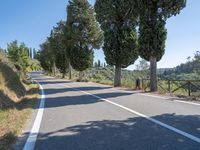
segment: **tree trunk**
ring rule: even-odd
[[[83,78],[83,71],[79,71],[79,81],[81,82]]]
[[[150,60],[150,91],[153,92],[157,91],[157,62],[156,57],[151,57]]]
[[[115,72],[114,83],[114,87],[120,87],[121,85],[121,66],[115,66]]]
[[[62,77],[64,80],[65,76],[66,73],[62,73]]]
[[[69,78],[71,81],[72,77],[72,67],[70,61],[69,63]]]
[[[53,76],[56,76],[56,65],[54,61],[53,63],[53,67],[52,65],[53,69],[52,67],[53,72]]]

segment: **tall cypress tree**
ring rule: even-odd
[[[52,58],[52,54],[49,47],[50,47],[49,41],[48,40],[46,41],[40,45],[40,53],[39,60],[41,65],[44,70],[50,72],[50,73],[54,72],[52,70],[52,63],[53,65],[52,61],[53,62]]]
[[[115,71],[114,86],[121,86],[121,68],[125,68],[130,65],[133,64],[138,57],[137,39],[137,35],[136,28],[138,15],[137,8],[137,1],[117,0],[96,0],[95,7],[96,15],[97,19],[101,25],[101,28],[104,32],[104,44],[103,49],[105,56],[106,62],[110,65],[115,66]]]
[[[139,38],[139,47],[140,56],[145,59],[145,60],[150,61],[150,87],[151,91],[157,91],[157,61],[160,61],[165,51],[165,44],[167,33],[165,26],[167,18],[168,18],[179,13],[184,8],[186,4],[186,0],[141,0],[139,8],[140,8],[140,17]]]
[[[69,68],[69,62],[68,64],[69,60],[67,54],[67,50],[65,38],[64,34],[65,28],[66,23],[64,21],[60,21],[57,25],[58,26],[54,27],[54,36],[56,43],[56,48],[55,46],[56,52],[55,50],[56,54],[56,66],[59,70],[61,74],[62,72],[62,77],[64,78],[66,73]]]
[[[95,19],[93,7],[91,6],[87,0],[70,0],[67,9],[67,15],[68,13],[67,20],[67,37],[68,41],[70,44],[69,46],[70,50],[68,55],[69,55],[70,62],[73,68],[78,71],[83,71],[93,65],[93,49],[97,49],[101,46],[103,38],[102,32],[101,32],[98,24]]]
[[[68,65],[69,59],[68,60],[67,50],[65,36],[64,36],[66,24],[64,21],[59,21],[61,22],[57,23],[57,26],[52,28],[50,35],[47,39],[40,47],[40,51],[39,60],[41,64],[42,67],[47,71],[54,74],[55,76],[55,68],[56,68],[62,73],[62,77],[64,77],[69,67],[69,63]]]

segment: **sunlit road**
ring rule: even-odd
[[[169,98],[156,97],[149,95],[141,94],[123,90],[115,89],[111,87],[93,83],[82,83],[67,81],[46,77],[38,73],[34,73],[30,76],[38,82],[44,90],[45,100],[43,97],[44,103],[44,108],[39,108],[44,111],[40,114],[42,118],[41,122],[35,123],[39,128],[34,131],[35,138],[30,138],[31,130],[29,134],[29,139],[25,141],[26,145],[25,149],[32,147],[36,150],[200,150],[200,105],[185,103]]]

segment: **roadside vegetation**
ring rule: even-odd
[[[129,0],[96,0],[94,7],[86,0],[69,0],[67,7],[67,13],[66,20],[61,20],[53,27],[44,43],[41,44],[38,52],[34,49],[30,49],[23,43],[16,41],[9,43],[6,50],[0,49],[0,150],[8,149],[13,144],[23,128],[26,121],[37,103],[38,95],[38,86],[29,80],[28,73],[32,71],[37,71],[43,69],[47,74],[78,81],[93,82],[112,85],[115,87],[124,87],[132,89],[136,89],[136,79],[140,79],[143,85],[138,88],[149,91],[163,93],[174,90],[173,94],[184,95],[188,94],[188,87],[194,95],[200,95],[200,51],[196,52],[193,58],[189,57],[187,62],[174,68],[169,68],[157,69],[157,62],[161,60],[165,52],[165,43],[167,36],[166,22],[170,17],[178,15],[186,6],[186,0]],[[94,56],[94,50],[102,49],[105,56],[106,63],[97,62],[93,62]],[[130,65],[134,64],[138,57],[142,58],[135,70],[131,71],[125,69]],[[198,80],[195,84],[192,80]],[[176,81],[178,80],[188,80],[186,81]]]
[[[199,58],[200,54],[197,51],[194,58],[188,57],[188,62],[174,68],[169,68],[157,69],[157,62],[161,60],[165,52],[165,42],[167,37],[166,20],[171,17],[179,14],[186,5],[186,0],[172,1],[173,0],[165,1],[149,1],[145,0],[139,1],[129,1],[97,0],[93,8],[86,0],[81,1],[77,0],[70,0],[67,6],[67,17],[66,21],[60,21],[52,30],[46,41],[41,46],[38,57],[45,72],[54,76],[58,75],[63,78],[67,77],[77,81],[89,81],[112,85],[115,87],[121,87],[119,86],[135,89],[136,87],[136,79],[140,79],[140,85],[137,89],[143,88],[144,91],[147,91],[163,93],[172,93],[176,95],[190,95],[191,91],[195,95],[199,94],[200,84],[189,80],[198,80],[200,64]],[[93,51],[101,48],[103,50],[105,57],[106,63],[102,64],[99,62],[93,62]],[[134,63],[138,57],[143,58],[133,71],[128,71],[125,68]],[[170,80],[186,80],[188,81],[169,81]]]
[[[8,49],[4,50],[0,49],[0,150],[5,150],[10,149],[11,145],[15,143],[17,137],[25,126],[25,124],[35,106],[36,106],[39,96],[39,89],[37,84],[32,83],[28,76],[28,71],[38,70],[41,68],[37,60],[33,60],[29,57],[28,53],[28,49],[26,48],[25,44],[18,45],[16,41],[9,43],[8,45]]]

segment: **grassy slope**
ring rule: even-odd
[[[20,81],[14,66],[6,57],[4,54],[0,53],[0,150],[5,150],[10,148],[10,147],[15,141],[17,137],[25,126],[26,121],[37,103],[38,97],[39,97],[38,92],[38,86],[35,84],[29,83],[31,84],[24,84]]]

